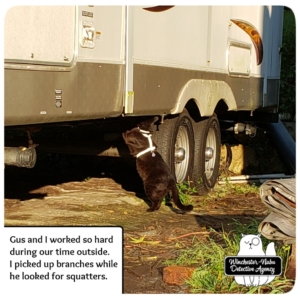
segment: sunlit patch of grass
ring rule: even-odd
[[[259,196],[260,190],[260,185],[262,184],[256,183],[248,183],[238,184],[230,182],[225,180],[225,184],[216,184],[213,190],[206,195],[201,197],[201,201],[202,205],[206,205],[209,200],[213,199],[213,200],[225,198],[234,195],[239,196],[244,195],[251,194]],[[188,182],[177,183],[177,187],[179,194],[180,201],[185,205],[193,204],[193,196],[197,195],[197,187],[193,186]],[[168,197],[165,197],[163,201],[164,204],[168,202]]]
[[[192,204],[192,202],[191,195],[195,194],[197,192],[196,188],[191,186],[189,182],[185,182],[181,183],[178,183],[177,186],[179,194],[179,197],[182,203],[186,205],[191,204]]]
[[[241,233],[246,234],[258,234],[257,229],[259,224],[257,220],[253,219],[251,223],[245,225],[233,219],[233,224],[236,229],[231,232],[217,232],[211,228],[210,232],[210,236],[207,241],[199,241],[193,244],[192,248],[181,250],[180,255],[174,260],[165,261],[166,265],[172,265],[192,266],[197,267],[191,278],[186,282],[189,286],[192,293],[241,293],[256,294],[261,293],[278,294],[285,293],[293,288],[294,281],[285,278],[286,264],[289,252],[289,247],[279,242],[275,242],[277,256],[282,257],[282,265],[283,271],[281,276],[277,276],[273,281],[266,285],[255,287],[248,287],[237,284],[232,276],[225,275],[224,268],[224,261],[226,256],[236,256],[239,250],[239,242],[241,238]],[[264,250],[269,241],[262,236]]]
[[[260,185],[262,184],[252,183],[233,183],[229,181],[226,182],[223,184],[216,185],[213,191],[204,196],[205,201],[206,200],[214,199],[221,199],[230,196],[234,195],[238,196],[251,194],[259,196],[260,190]]]
[[[238,184],[228,181],[223,184],[216,184],[213,190],[206,195],[201,197],[201,206],[204,206],[208,204],[210,200],[222,199],[234,195],[238,196],[251,194],[254,195],[259,196],[260,190],[260,184],[256,183],[248,183]],[[179,194],[180,201],[185,205],[193,204],[193,196],[197,195],[197,189],[188,182],[184,182],[182,183],[177,183],[177,187]],[[163,201],[164,205],[168,202],[168,197],[165,197]]]
[[[179,198],[182,204],[187,205],[192,204],[192,199],[191,195],[195,194],[197,192],[196,188],[191,186],[189,182],[184,182],[180,183],[177,183],[177,187],[179,195]],[[164,197],[164,198],[162,203],[165,204],[169,201],[168,196]]]

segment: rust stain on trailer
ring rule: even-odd
[[[246,21],[242,20],[235,19],[231,19],[231,21],[239,27],[249,35],[252,41],[255,48],[257,60],[257,65],[260,65],[263,59],[263,45],[261,37],[259,33],[255,27],[250,23]]]

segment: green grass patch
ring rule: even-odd
[[[198,192],[197,191],[196,188],[191,186],[189,182],[182,182],[184,183],[179,183],[178,182],[177,187],[179,194],[180,201],[185,205],[192,204],[191,194],[192,195]]]
[[[281,276],[277,276],[273,281],[266,285],[255,287],[248,287],[240,285],[236,283],[233,276],[226,276],[224,272],[224,261],[226,256],[236,256],[239,250],[239,242],[241,238],[241,233],[246,234],[257,234],[257,230],[259,223],[254,218],[251,222],[245,225],[233,219],[232,227],[236,229],[231,232],[217,232],[213,229],[210,229],[210,237],[205,241],[199,240],[195,242],[196,238],[194,238],[194,242],[192,248],[181,250],[179,256],[174,260],[169,260],[165,261],[165,265],[173,265],[190,266],[197,267],[191,278],[186,282],[192,293],[210,293],[217,294],[232,293],[259,294],[263,293],[276,294],[281,294],[290,291],[293,287],[294,281],[285,278],[285,274],[290,247],[279,242],[275,242],[276,254],[282,258],[282,265],[283,271]],[[263,237],[262,238],[264,251],[269,241]]]
[[[192,204],[192,200],[191,196],[198,192],[197,191],[196,188],[192,187],[189,182],[184,182],[180,183],[177,183],[177,187],[179,194],[179,198],[182,204],[187,205]],[[165,204],[168,202],[169,202],[169,196],[165,196],[162,203]]]
[[[206,195],[201,197],[201,206],[205,205],[211,200],[221,199],[226,197],[235,195],[238,196],[251,194],[259,196],[260,192],[260,183],[250,183],[238,184],[232,183],[228,181],[224,183],[219,185],[217,183],[213,190]],[[192,187],[189,182],[184,182],[182,183],[178,183],[177,185],[180,201],[185,205],[193,204],[193,200],[192,196],[197,195],[197,191],[196,187]],[[165,197],[163,203],[166,203],[169,199]]]
[[[205,203],[206,202],[211,199],[215,200],[216,199],[221,199],[230,196],[234,195],[238,196],[251,194],[259,196],[260,192],[260,188],[261,184],[259,183],[247,183],[239,184],[230,182],[225,180],[225,184],[220,184],[215,186],[213,191],[204,196]]]

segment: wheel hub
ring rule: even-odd
[[[175,163],[178,164],[182,162],[185,158],[185,149],[181,147],[177,147],[176,149],[175,147]]]
[[[213,148],[209,147],[206,147],[205,152],[205,161],[208,161],[213,158],[214,152]]]
[[[174,169],[177,182],[183,182],[187,177],[187,173],[189,169],[190,155],[190,139],[189,132],[188,119],[183,119],[181,125],[178,129],[178,131],[176,137],[175,145],[174,150],[174,163],[175,169]]]

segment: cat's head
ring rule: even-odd
[[[145,137],[145,134],[141,132],[139,128],[134,128],[132,129],[127,131],[122,134],[123,138],[129,149],[131,155],[135,156],[142,151],[145,150],[150,147],[149,138],[148,140],[147,134]],[[156,147],[157,149],[157,145],[152,141],[151,147],[152,146]]]
[[[138,127],[136,127],[123,133],[122,134],[123,138],[129,149],[131,155],[135,156],[142,151],[146,149],[150,146],[149,143],[148,135],[150,135],[154,124],[159,118],[158,117],[154,117],[154,118],[149,119],[138,124]],[[156,147],[157,149],[157,145],[152,141],[152,145]]]
[[[252,255],[251,254],[255,255],[256,254],[261,255],[259,254],[264,254],[263,251],[262,245],[261,234],[257,234],[257,235],[250,234],[246,235],[242,234],[242,238],[240,241],[240,249],[239,254],[243,253],[243,254],[247,255],[246,254]]]

